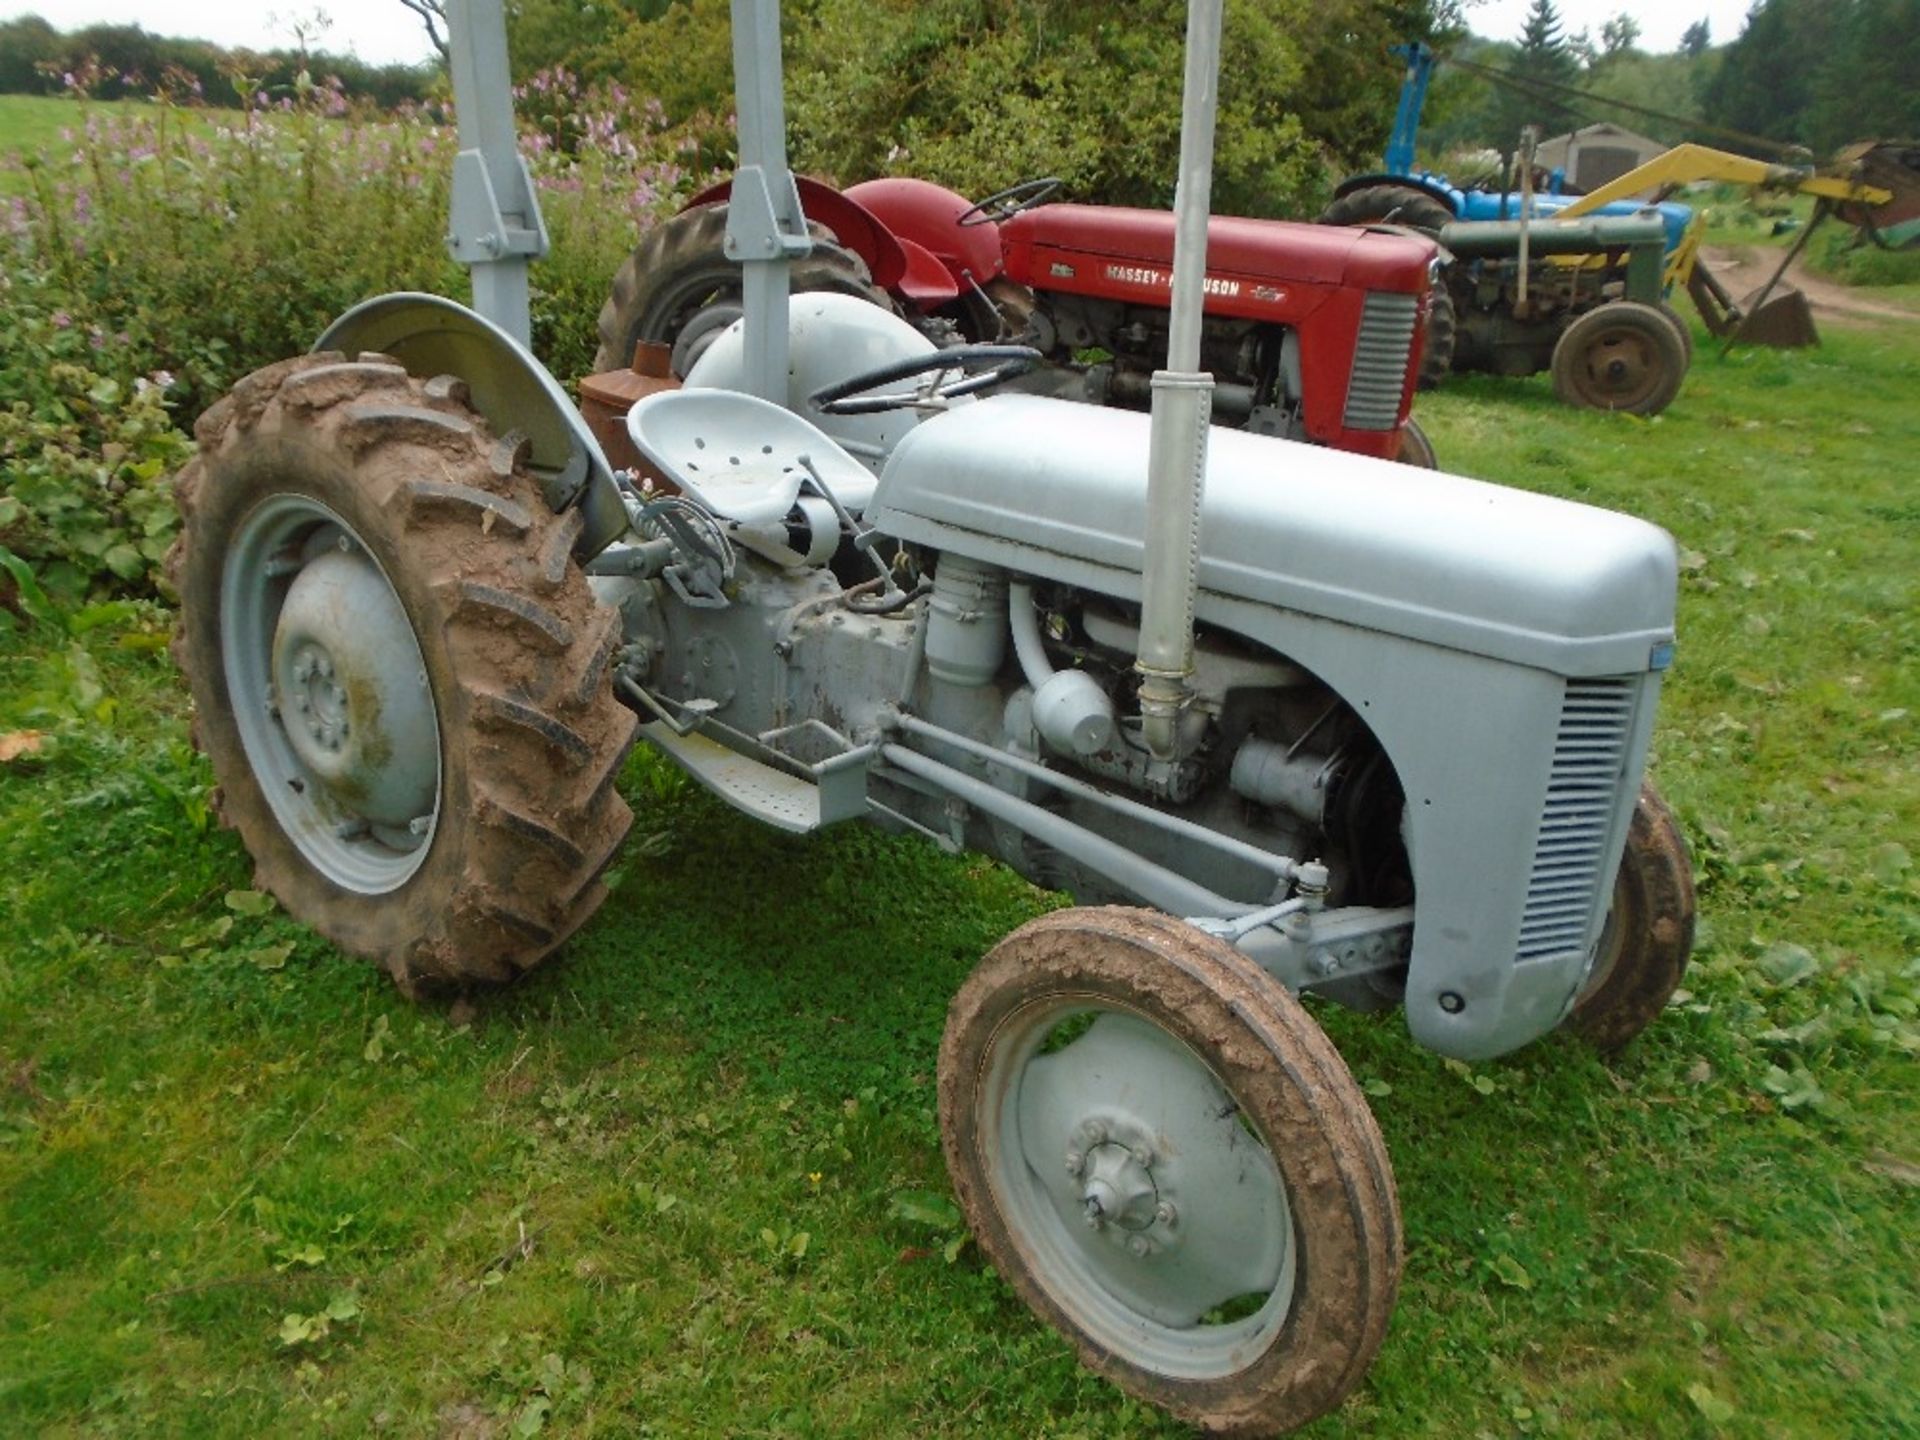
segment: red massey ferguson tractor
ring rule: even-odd
[[[1010,342],[1033,346],[1047,359],[1015,387],[1097,404],[1147,409],[1152,371],[1166,352],[1174,233],[1172,213],[1046,202],[1061,182],[1049,178],[1023,182],[976,202],[925,180],[886,177],[839,190],[818,181],[797,182],[815,242],[811,257],[793,265],[792,288],[853,293],[898,311],[938,342]],[[1215,375],[1214,422],[1431,467],[1434,453],[1410,414],[1438,248],[1420,236],[1268,220],[1213,218],[1209,231],[1201,363]],[[715,337],[741,316],[740,267],[724,250],[729,184],[697,195],[682,212],[652,229],[619,272],[599,319],[598,372],[624,368],[643,341],[671,346],[671,374],[683,379]]]

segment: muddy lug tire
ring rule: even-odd
[[[1692,948],[1696,924],[1695,897],[1691,865],[1682,832],[1665,801],[1649,782],[1643,785],[1632,820],[1610,911],[1592,972],[1563,1025],[1603,1051],[1618,1051],[1658,1018],[1681,983]]]
[[[1396,458],[1399,463],[1416,467],[1436,470],[1440,468],[1436,452],[1429,437],[1413,418],[1409,417],[1402,429],[1399,452]]]
[[[597,322],[599,344],[594,361],[595,373],[627,368],[639,341],[673,344],[692,315],[713,304],[741,304],[741,267],[726,257],[723,247],[729,207],[721,203],[697,206],[652,226],[616,273]],[[789,281],[791,292],[828,291],[850,294],[890,310],[896,309],[885,292],[875,287],[866,264],[855,252],[842,247],[828,228],[809,221],[813,252],[791,266]]]
[[[1653,306],[1624,300],[1605,303],[1580,315],[1562,332],[1552,352],[1551,369],[1555,390],[1563,402],[1576,407],[1649,416],[1662,412],[1677,396],[1687,375],[1687,354],[1683,337],[1669,319]]]
[[[1431,299],[1424,346],[1416,383],[1419,390],[1426,391],[1437,389],[1451,372],[1458,336],[1458,319],[1455,303],[1444,275],[1430,287]]]
[[[1395,225],[1411,228],[1437,240],[1443,227],[1456,219],[1451,209],[1437,198],[1412,186],[1380,184],[1361,187],[1332,201],[1319,217],[1319,223],[1344,226]],[[1444,274],[1432,287],[1425,346],[1417,380],[1419,390],[1436,389],[1451,371],[1458,327],[1456,308]]]
[[[195,741],[213,764],[223,821],[238,831],[255,862],[255,883],[344,950],[380,963],[402,988],[504,981],[540,962],[579,927],[605,897],[598,877],[630,827],[631,813],[613,783],[634,738],[636,718],[612,698],[608,666],[619,631],[567,553],[572,529],[548,508],[513,436],[499,441],[466,403],[464,384],[450,376],[420,382],[384,356],[323,354],[280,363],[248,376],[200,420],[200,454],[174,482],[185,525],[168,565],[182,602],[172,650],[193,691]],[[260,705],[266,696],[231,695],[227,648],[235,635],[273,633],[280,622],[248,622],[223,615],[223,578],[238,543],[278,509],[301,517],[317,506],[339,517],[378,566],[419,648],[438,742],[438,785],[425,853],[397,885],[375,894],[344,884],[289,834],[264,785],[234,714],[236,703]]]
[[[1442,228],[1457,218],[1444,202],[1422,190],[1408,185],[1378,184],[1361,187],[1333,200],[1319,217],[1320,223],[1347,226],[1390,224],[1412,228],[1437,238]]]
[[[1397,1199],[1385,1147],[1364,1097],[1331,1042],[1285,988],[1223,942],[1159,913],[1122,907],[1057,911],[1021,927],[986,956],[952,1002],[939,1058],[939,1106],[946,1159],[961,1204],[982,1251],[1028,1306],[1069,1341],[1085,1364],[1126,1390],[1215,1435],[1269,1435],[1295,1428],[1335,1408],[1362,1378],[1381,1344],[1397,1293],[1402,1253]],[[1114,1012],[1217,1097],[1224,1090],[1229,1105],[1178,1111],[1205,1116],[1172,1141],[1160,1194],[1182,1199],[1171,1225],[1206,1226],[1209,1196],[1235,1187],[1205,1187],[1190,1197],[1178,1189],[1181,1161],[1221,1142],[1204,1125],[1241,1116],[1261,1138],[1277,1174],[1291,1257],[1262,1308],[1234,1322],[1256,1328],[1224,1335],[1226,1348],[1194,1350],[1206,1363],[1162,1362],[1153,1328],[1178,1338],[1202,1327],[1164,1327],[1111,1290],[1089,1289],[1080,1260],[1071,1237],[1093,1233],[1034,1203],[1046,1180],[1021,1154],[1018,1132],[1026,1106],[1039,1044],[1056,1016],[1085,1008]],[[1046,1059],[1056,1060],[1093,1038],[1096,1025]],[[1179,1263],[1177,1247],[1139,1263]],[[995,1103],[1012,1092],[1019,1104]]]

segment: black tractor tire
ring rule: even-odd
[[[1400,464],[1435,470],[1440,468],[1436,452],[1424,429],[1410,416],[1402,429],[1399,450],[1396,458]]]
[[[1437,239],[1442,228],[1457,218],[1443,201],[1414,186],[1383,183],[1361,187],[1338,197],[1330,203],[1320,216],[1320,223],[1348,226],[1391,224],[1415,229]]]
[[[1695,343],[1691,328],[1683,314],[1669,302],[1661,301],[1657,307],[1673,326],[1680,337],[1687,365],[1689,369],[1695,352]]]
[[[1695,894],[1690,860],[1681,829],[1663,798],[1649,781],[1641,787],[1615,888],[1613,901],[1592,970],[1563,1025],[1604,1052],[1623,1048],[1659,1016],[1682,981],[1693,944],[1696,925]]]
[[[617,272],[598,318],[599,345],[593,362],[596,373],[620,369],[631,364],[636,344],[642,341],[674,345],[673,373],[682,379],[700,351],[680,345],[683,332],[700,311],[723,306],[720,315],[707,317],[694,338],[703,343],[739,313],[742,297],[741,267],[726,257],[723,246],[729,207],[723,203],[694,207],[650,228]],[[810,221],[813,252],[790,267],[790,291],[831,291],[853,295],[890,310],[895,308],[886,293],[875,286],[864,260],[839,244],[830,229]]]
[[[1380,184],[1361,187],[1335,199],[1319,217],[1320,223],[1349,226],[1393,224],[1408,227],[1438,240],[1442,228],[1456,218],[1446,203],[1413,186]],[[1437,388],[1452,370],[1458,324],[1455,305],[1443,276],[1432,286],[1425,345],[1416,385],[1425,391]]]
[[[555,515],[545,503],[519,435],[495,436],[456,377],[417,380],[387,356],[328,353],[282,362],[248,376],[198,422],[199,455],[175,480],[185,526],[168,564],[182,604],[172,651],[193,692],[195,741],[212,762],[219,818],[238,831],[255,863],[254,883],[344,951],[379,962],[402,988],[504,981],[540,962],[573,933],[606,896],[599,878],[632,823],[615,781],[635,735],[636,717],[612,698],[609,665],[621,635],[616,613],[596,603],[572,551],[583,524],[577,510]],[[392,635],[418,645],[419,683],[432,705],[422,733],[434,751],[417,845],[369,834],[345,784],[304,768],[294,732],[326,698],[290,688],[280,652],[294,590],[338,533],[337,549],[384,580]],[[343,733],[371,767],[389,763],[398,722],[381,725],[383,705],[346,660],[323,668]],[[243,564],[251,547],[278,546],[267,566]],[[367,628],[357,609],[333,632],[346,637]],[[360,865],[385,866],[378,884],[359,884]]]
[[[1416,380],[1417,389],[1427,391],[1438,388],[1451,372],[1458,339],[1458,316],[1454,301],[1444,276],[1430,288],[1430,303],[1421,362]]]
[[[1556,392],[1565,403],[1577,407],[1649,416],[1662,412],[1677,396],[1687,375],[1687,352],[1684,337],[1670,319],[1654,306],[1624,300],[1605,303],[1576,317],[1562,332],[1553,349],[1551,369]]]

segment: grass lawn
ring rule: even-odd
[[[185,694],[163,655],[164,617],[109,615],[0,638],[0,732],[46,731],[39,753],[0,765],[0,1408],[10,1435],[425,1435],[1174,1436],[1179,1430],[1084,1371],[964,1244],[947,1218],[931,1081],[946,1001],[982,951],[1055,902],[995,865],[851,827],[799,840],[754,827],[640,755],[624,779],[639,818],[611,901],[562,956],[523,983],[454,1012],[415,1008],[254,895],[238,842],[207,823],[207,769],[188,747]],[[1920,833],[1920,499],[1920,325],[1837,329],[1811,353],[1702,353],[1679,403],[1653,422],[1562,409],[1546,381],[1461,381],[1421,405],[1448,467],[1641,513],[1670,528],[1683,548],[1680,647],[1657,735],[1656,771],[1693,844],[1704,916],[1690,983],[1661,1023],[1612,1063],[1558,1037],[1472,1071],[1415,1048],[1397,1019],[1318,1009],[1373,1101],[1396,1162],[1409,1253],[1400,1307],[1377,1366],[1319,1437],[1920,1435],[1915,1111],[1920,887],[1911,852]]]
[[[0,196],[28,193],[30,186],[26,173],[17,162],[37,158],[59,160],[74,149],[67,135],[80,131],[85,125],[81,104],[68,97],[0,94]],[[153,114],[155,106],[139,100],[90,100],[85,107],[98,116]],[[238,118],[239,113],[197,108],[174,111],[196,127]]]

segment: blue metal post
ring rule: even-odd
[[[1432,49],[1420,41],[1392,47],[1392,53],[1406,57],[1408,66],[1400,92],[1393,128],[1384,157],[1384,172],[1394,175],[1410,175],[1413,171],[1417,133],[1435,59]]]

